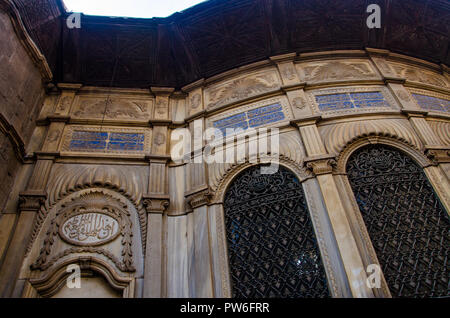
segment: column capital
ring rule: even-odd
[[[43,204],[44,204],[46,199],[47,199],[47,193],[44,191],[39,191],[27,190],[29,191],[20,192],[19,195],[19,211],[25,211],[38,212]]]
[[[320,115],[313,115],[305,117],[304,117],[294,120],[293,120],[290,122],[292,126],[300,128],[301,127],[310,125],[314,125],[319,122],[322,118],[322,116]]]
[[[145,208],[147,213],[154,213],[163,214],[168,207],[169,207],[170,201],[169,195],[146,194],[145,194],[142,197],[143,204]]]
[[[311,170],[316,176],[324,174],[328,174],[333,172],[333,168],[336,164],[336,161],[333,155],[320,155],[318,156],[313,156],[305,158],[304,163],[307,169]]]

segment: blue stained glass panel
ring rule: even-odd
[[[72,138],[69,147],[70,150],[75,151],[97,151],[99,152],[111,150],[120,151],[143,151],[145,138],[144,134],[138,133],[121,133],[103,132],[81,131],[73,131]]]
[[[412,95],[416,100],[418,104],[422,109],[427,110],[438,111],[449,112],[450,110],[450,101],[448,100],[434,97],[418,94],[413,93]]]
[[[354,92],[352,93],[345,93],[335,94],[319,95],[315,97],[321,111],[339,110],[355,108],[362,108],[385,107],[390,107],[386,100],[381,92]]]
[[[213,122],[213,127],[217,128],[222,132],[223,136],[226,136],[226,129],[239,129],[246,130],[250,127],[256,127],[267,124],[276,122],[285,119],[285,116],[281,104],[277,103],[269,105],[250,110],[249,111],[230,116],[220,120]]]

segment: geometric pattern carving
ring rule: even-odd
[[[233,297],[329,297],[329,291],[320,253],[301,184],[295,175],[287,169],[282,167],[274,174],[260,174],[260,166],[253,166],[243,171],[232,183],[225,196],[224,206]]]
[[[393,297],[450,297],[448,258],[450,250],[450,224],[448,215],[421,168],[408,156],[393,148],[383,145],[369,145],[359,149],[352,154],[347,164],[347,174],[357,202],[387,283]]]

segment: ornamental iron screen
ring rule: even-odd
[[[254,166],[243,171],[232,183],[226,193],[224,202],[225,216],[233,297],[243,298],[248,297],[329,297],[329,292],[326,277],[302,187],[297,177],[290,171],[280,166],[278,171],[273,174],[260,174],[260,166]]]
[[[346,167],[349,180],[386,280],[393,297],[448,297],[450,293],[449,282],[448,259],[450,246],[449,225],[449,217],[421,168],[410,157],[395,149],[384,145],[370,145],[357,150],[351,156]]]

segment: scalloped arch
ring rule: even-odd
[[[366,137],[361,137],[354,140],[348,144],[346,146],[339,154],[337,158],[337,163],[335,171],[338,174],[346,174],[346,164],[351,155],[358,149],[367,145],[374,144],[382,144],[386,145],[391,146],[403,152],[408,155],[416,161],[421,167],[426,167],[434,164],[419,150],[414,148],[407,143],[397,139],[389,137],[379,136],[364,136]]]
[[[143,252],[145,255],[147,230],[147,217],[145,209],[142,203],[142,194],[144,190],[144,184],[139,178],[128,175],[124,172],[114,167],[94,166],[88,166],[78,165],[69,167],[65,166],[56,167],[52,174],[53,178],[47,184],[48,198],[38,213],[26,254],[28,255],[35,240],[51,208],[63,199],[70,195],[79,191],[91,188],[105,188],[116,192],[128,199],[135,207],[138,214],[142,239]]]
[[[347,122],[331,125],[327,125],[319,127],[319,131],[323,139],[328,152],[337,155],[350,144],[362,137],[377,136],[391,138],[407,144],[419,151],[423,151],[423,145],[420,139],[415,133],[407,120],[403,119],[377,119],[375,120],[362,120],[351,122]]]
[[[278,150],[280,162],[282,162],[292,167],[290,169],[295,171],[301,180],[302,180],[310,176],[308,172],[303,167],[303,160],[306,156],[303,145],[300,139],[299,132],[297,130],[286,132],[280,134],[279,150]],[[214,192],[220,191],[221,184],[228,174],[238,167],[249,162],[249,157],[247,152],[245,163],[214,163],[209,166],[209,184]],[[270,160],[272,157],[260,158],[266,160]],[[260,164],[259,162],[254,164]]]

